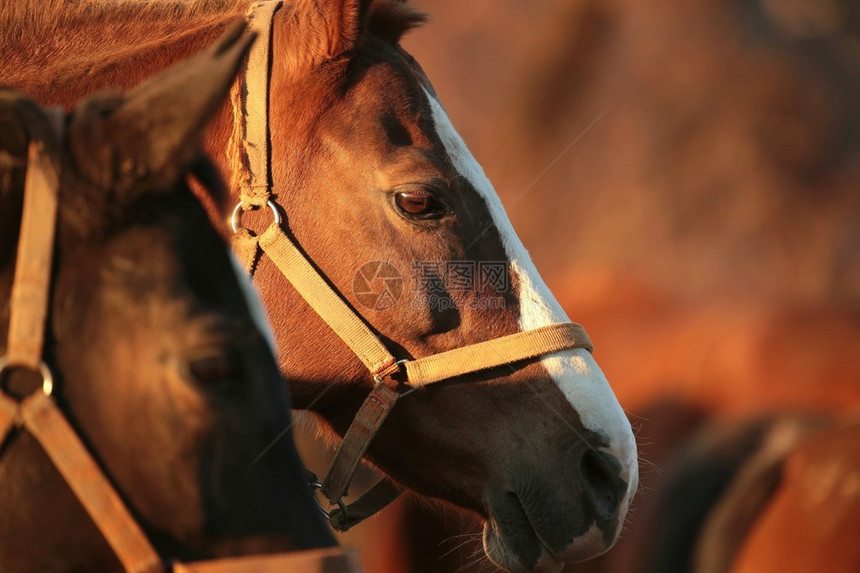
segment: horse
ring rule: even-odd
[[[259,300],[184,177],[193,175],[214,201],[224,193],[215,166],[199,152],[205,125],[222,102],[253,36],[243,36],[239,25],[208,50],[123,96],[104,92],[79,103],[69,115],[43,111],[32,100],[8,88],[0,90],[0,434],[0,571],[207,571],[201,560],[261,553],[229,562],[238,570],[259,570],[274,552],[308,550],[281,556],[304,570],[326,563],[330,570],[351,571],[349,555],[342,555],[308,492],[305,472],[289,434],[260,457],[260,453],[289,423],[289,396],[276,362]],[[50,197],[59,197],[59,206],[52,211]]]
[[[802,571],[821,570],[837,573],[856,571],[860,568],[860,550],[856,542],[860,526],[860,424],[855,417],[853,421],[836,421],[832,426],[802,442],[787,455],[781,467],[781,480],[751,526],[742,543],[737,547],[731,570],[738,573],[757,572],[793,573]],[[786,547],[796,548],[786,551]]]
[[[637,551],[626,558],[626,568],[607,562],[604,571],[689,571],[694,573],[811,571],[856,571],[860,559],[855,543],[858,526],[857,510],[860,505],[858,453],[860,424],[844,417],[779,412],[731,420],[710,420],[685,440],[667,461],[662,479],[655,483],[655,490],[634,535],[637,543],[627,548]]]
[[[265,199],[256,204],[270,208],[242,215],[249,202],[239,196],[248,174],[236,128],[239,105],[222,107],[204,143],[224,173],[231,175],[233,205],[242,199],[238,231],[250,232],[272,215],[278,235],[334,304],[350,315],[349,326],[388,351],[381,368],[370,368],[310,305],[267,255],[254,262],[255,280],[277,338],[279,366],[288,379],[295,407],[312,412],[334,434],[344,436],[362,405],[379,406],[374,418],[373,439],[350,449],[351,465],[363,456],[404,489],[469,510],[484,520],[484,551],[497,566],[510,571],[551,570],[604,553],[617,539],[638,481],[636,445],[630,424],[585,342],[527,353],[526,344],[509,342],[502,353],[499,340],[568,323],[568,318],[543,281],[509,221],[497,193],[451,123],[425,73],[400,44],[403,34],[425,22],[425,16],[401,0],[295,0],[271,7],[263,95],[266,108],[245,110],[263,126]],[[88,2],[72,5],[55,1],[17,3],[0,8],[2,80],[30,93],[42,104],[65,105],[103,86],[130,86],[216,37],[230,21],[246,13],[248,3],[234,0],[190,0],[186,2]],[[487,365],[496,353],[502,360],[481,370],[457,373],[415,392],[402,382],[412,363],[439,356],[435,366],[455,366],[439,353],[477,347]],[[340,506],[347,480],[325,495]],[[225,213],[210,204],[212,219],[223,220]],[[237,88],[233,102],[250,96]],[[265,9],[255,3],[253,20]]]

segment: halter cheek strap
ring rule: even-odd
[[[274,14],[283,2],[274,0],[254,3],[246,17],[260,38],[250,52],[248,62],[234,89],[234,132],[227,155],[238,158],[240,201],[233,213],[233,248],[247,272],[252,275],[261,253],[265,253],[309,305],[349,347],[367,368],[375,382],[375,386],[358,411],[342,442],[324,479],[320,483],[313,477],[311,485],[319,488],[335,509],[324,513],[334,528],[344,531],[393,501],[401,489],[385,478],[350,506],[342,502],[352,478],[370,443],[399,398],[412,390],[443,380],[573,348],[592,350],[592,345],[582,326],[572,322],[555,324],[490,340],[417,359],[397,359],[367,324],[326,281],[288,235],[281,224],[278,207],[271,195],[270,143],[268,130],[269,110],[269,81],[271,70],[271,36]],[[265,206],[273,211],[276,220],[258,237],[241,227],[241,212]]]

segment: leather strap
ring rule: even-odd
[[[20,402],[11,399],[0,389],[0,448],[14,426],[21,426],[35,438],[111,547],[125,570],[130,573],[163,573],[166,569],[159,556],[117,492],[50,395],[52,384],[44,383],[43,388]],[[12,289],[7,354],[0,358],[0,377],[8,367],[22,367],[41,372],[46,382],[50,380],[50,373],[42,358],[49,299],[59,190],[59,177],[53,156],[48,151],[45,142],[33,140],[29,145],[27,170],[15,271]],[[291,571],[314,572],[345,572],[362,571],[355,553],[334,547],[315,551],[265,556],[257,556],[173,566],[174,571],[203,573]],[[49,113],[49,122],[63,116]]]
[[[241,131],[240,159],[247,169],[240,183],[243,208],[248,209],[265,205],[270,196],[271,180],[269,156],[269,88],[271,60],[272,27],[274,15],[282,5],[282,1],[261,0],[250,5],[246,15],[249,30],[257,34],[257,38],[250,51],[244,70],[240,73],[238,81],[239,89],[241,121],[237,125]]]
[[[111,484],[91,456],[51,397],[41,392],[37,392],[20,404],[20,415],[26,429],[39,441],[46,453],[114,551],[127,572],[142,573],[156,573],[164,570],[159,556]]]
[[[257,237],[251,235],[249,231],[245,229],[240,229],[232,236],[231,243],[232,249],[244,271],[251,276],[254,274],[259,257],[260,251]]]
[[[374,376],[381,377],[396,370],[396,360],[368,326],[364,322],[327,283],[279,225],[271,224],[259,238],[259,245],[302,297],[312,308],[350,348]]]
[[[403,490],[389,479],[383,478],[355,501],[345,506],[345,510],[339,507],[331,511],[329,515],[329,522],[336,531],[344,532],[380,511],[398,498]]]
[[[362,569],[356,551],[337,547],[326,548],[279,554],[247,557],[227,558],[211,561],[173,564],[173,573],[359,573]]]
[[[593,349],[591,342],[581,325],[574,323],[558,323],[530,331],[517,333],[418,359],[398,361],[366,324],[325,280],[279,225],[273,222],[259,238],[259,245],[302,297],[363,362],[378,382],[357,413],[337,451],[321,488],[329,502],[347,508],[331,510],[329,520],[333,528],[344,531],[395,500],[399,489],[391,483],[376,485],[387,495],[369,495],[347,506],[342,504],[353,476],[370,443],[396,402],[399,393],[380,381],[399,371],[403,372],[403,384],[416,388],[458,376],[541,356],[566,349],[576,348]]]
[[[403,363],[409,385],[418,387],[461,375],[517,362],[572,348],[584,348],[590,352],[594,349],[589,338],[581,325],[571,322],[554,324],[529,331],[521,332],[478,343]]]
[[[51,397],[40,391],[21,402],[17,415],[26,430],[35,437],[116,554],[127,573],[165,573],[165,568],[160,558],[116,492]],[[277,572],[326,573],[357,573],[363,570],[355,551],[336,547],[277,554],[249,556],[188,563],[174,563],[170,569],[175,573],[273,573]],[[0,394],[0,412],[4,412],[7,405],[18,405]]]
[[[11,306],[6,358],[8,365],[38,370],[41,363],[50,288],[53,248],[58,202],[59,177],[55,165],[45,147],[45,142],[31,141],[28,147],[28,159],[19,239],[10,304]]]
[[[344,437],[328,471],[322,483],[321,491],[332,504],[339,502],[345,496],[352,478],[371,441],[394,406],[399,396],[398,392],[383,383],[378,383],[362,404]]]
[[[7,397],[0,390],[0,451],[5,442],[6,438],[13,427],[14,427],[16,420],[18,406],[17,402],[12,400]]]
[[[259,238],[259,245],[302,297],[362,361],[374,377],[381,378],[399,371],[401,364],[405,373],[404,383],[415,388],[457,376],[516,362],[571,348],[593,349],[591,342],[581,325],[574,323],[559,323],[529,331],[509,335],[414,360],[398,361],[367,325],[323,278],[278,224],[271,224]]]

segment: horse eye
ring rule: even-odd
[[[395,193],[395,203],[402,213],[410,217],[427,219],[432,218],[440,218],[445,212],[445,207],[432,193],[421,190],[414,191],[404,191]]]
[[[228,352],[196,358],[188,361],[188,371],[193,381],[210,391],[221,393],[226,393],[237,387],[242,377],[240,358]]]

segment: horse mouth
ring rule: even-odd
[[[484,549],[491,562],[501,569],[511,573],[556,573],[563,568],[565,563],[555,558],[546,546],[542,543],[534,530],[530,529],[530,533],[534,538],[533,547],[537,548],[536,559],[532,551],[528,551],[526,555],[522,555],[518,549],[522,543],[521,540],[513,541],[500,532],[495,521],[487,521],[484,527],[483,539]]]
[[[582,526],[582,534],[572,535],[569,542],[560,544],[547,541],[548,537],[558,538],[559,525],[553,524],[553,520],[541,515],[530,515],[517,494],[509,491],[504,497],[504,502],[497,504],[484,526],[483,539],[485,553],[496,566],[511,573],[552,573],[560,571],[566,563],[572,563],[586,560],[598,556],[607,550],[611,544],[606,544],[603,531],[593,523],[588,526]]]

